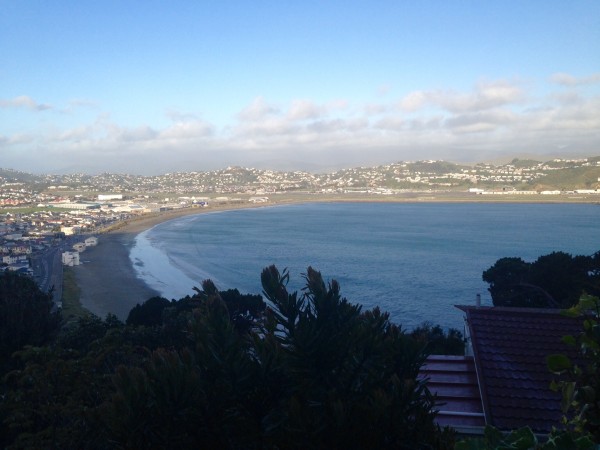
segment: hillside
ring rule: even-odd
[[[192,171],[150,176],[105,173],[97,175],[82,174],[38,175],[6,169],[0,169],[0,186],[3,190],[56,191],[143,193],[265,193],[288,191],[354,191],[380,189],[407,190],[430,190],[463,191],[473,187],[489,189],[546,190],[600,189],[600,156],[575,160],[556,159],[545,162],[528,159],[514,159],[509,164],[497,165],[481,163],[470,166],[443,161],[426,160],[413,162],[400,162],[374,167],[358,167],[330,173],[315,174],[301,171],[285,172],[239,167],[230,167],[215,171]]]

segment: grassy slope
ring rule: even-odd
[[[90,314],[90,312],[82,306],[79,300],[80,296],[80,288],[77,286],[73,269],[66,267],[64,268],[63,283],[62,312],[63,320],[67,323]]]

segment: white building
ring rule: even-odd
[[[267,197],[250,197],[248,201],[252,203],[265,203],[269,202],[269,198]]]
[[[98,198],[98,201],[120,200],[124,199],[122,194],[99,194],[97,200]]]
[[[85,239],[84,244],[85,242],[86,247],[96,246],[98,242],[98,240],[97,238],[92,236]]]
[[[61,226],[61,232],[63,232],[66,236],[68,235],[72,235],[79,234],[81,231],[82,226],[75,226],[71,227],[67,226]]]
[[[65,252],[63,253],[62,254],[62,261],[63,265],[70,266],[70,267],[75,266],[80,264],[80,260],[79,253],[77,252]]]
[[[81,202],[49,202],[48,206],[56,208],[76,210],[97,209],[101,208],[99,203]]]
[[[77,251],[78,252],[83,252],[86,248],[86,244],[84,243],[77,243],[73,245],[73,249]]]
[[[123,205],[116,205],[112,207],[108,208],[112,211],[115,212],[119,212],[136,214],[140,214],[150,212],[148,209],[138,204],[127,204]]]
[[[25,255],[7,255],[2,257],[2,262],[9,265],[16,264],[22,262],[26,262],[27,260],[27,256]]]

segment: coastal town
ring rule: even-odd
[[[96,237],[126,221],[153,214],[186,213],[207,209],[266,205],[297,201],[386,199],[400,201],[468,201],[495,196],[514,199],[599,202],[600,198],[600,157],[573,160],[557,159],[543,163],[529,160],[515,160],[505,165],[478,164],[471,166],[462,166],[441,161],[404,162],[370,168],[354,168],[321,175],[304,172],[281,172],[233,167],[211,172],[174,173],[155,176],[144,176],[109,174],[95,175],[36,175],[0,169],[0,243],[1,269],[25,273],[35,278],[44,290],[54,289],[55,298],[60,299],[61,265],[77,265],[84,260],[78,255],[97,243]]]
[[[107,173],[96,175],[77,174],[55,175],[36,175],[0,168],[0,206],[31,206],[63,201],[97,201],[99,194],[119,194],[129,200],[151,203],[156,200],[167,203],[175,201],[174,196],[187,196],[236,195],[259,196],[280,193],[303,193],[317,194],[330,193],[351,194],[355,193],[392,194],[413,191],[456,192],[489,192],[566,193],[574,191],[596,192],[600,186],[600,156],[578,159],[554,159],[546,162],[514,159],[510,163],[498,165],[480,163],[469,166],[434,160],[396,163],[374,167],[357,167],[319,174],[300,171],[287,172],[239,167],[230,167],[215,171],[193,171],[149,176]]]

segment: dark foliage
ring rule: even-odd
[[[248,332],[254,323],[262,317],[266,309],[266,304],[260,295],[246,294],[242,294],[236,289],[231,289],[224,291],[217,292],[216,288],[209,279],[203,284],[203,291],[196,289],[197,293],[193,298],[205,300],[211,295],[218,295],[224,303],[226,305],[230,320],[239,332]]]
[[[499,260],[490,268],[483,273],[483,280],[490,285],[489,289],[495,306],[541,307],[554,308],[568,308],[576,304],[581,295],[585,293],[596,295],[600,295],[600,251],[591,256],[575,256],[562,252],[554,252],[547,255],[541,256],[532,263],[525,262],[520,258],[503,258]]]
[[[340,296],[338,283],[332,281],[327,287],[319,273],[310,268],[306,276],[307,286],[303,294],[286,292],[287,273],[280,274],[274,266],[262,273],[264,293],[270,303],[265,317],[257,321],[244,333],[239,332],[227,304],[212,283],[206,281],[198,295],[202,300],[191,316],[188,327],[193,345],[180,351],[159,350],[141,367],[121,367],[114,378],[115,393],[98,411],[109,441],[126,448],[433,448],[449,445],[451,434],[443,435],[433,422],[433,398],[417,375],[424,358],[421,347],[388,320],[388,316],[376,310],[364,312]]]
[[[171,301],[161,297],[154,297],[141,304],[136,305],[129,313],[126,324],[137,326],[154,326],[165,325],[172,317],[185,311],[190,312],[200,306],[201,302],[205,301],[209,293],[216,293],[216,287],[208,280],[203,289],[194,288],[197,293],[193,296]],[[262,316],[266,308],[266,304],[260,295],[242,294],[236,289],[224,290],[217,293],[228,308],[230,319],[240,332],[247,331],[258,318]]]
[[[122,328],[123,324],[115,315],[109,314],[104,321],[97,316],[91,314],[78,319],[76,323],[69,325],[62,329],[58,337],[58,347],[71,350],[84,354],[89,351],[92,345],[104,337],[109,330]]]
[[[449,448],[454,439],[451,430],[442,431],[433,424],[435,400],[417,375],[425,357],[423,346],[394,325],[379,310],[365,311],[341,297],[337,282],[325,283],[320,274],[309,267],[304,292],[287,293],[288,274],[269,266],[262,274],[264,293],[269,302],[268,309],[261,296],[243,296],[236,290],[219,292],[211,281],[205,281],[195,296],[167,303],[152,298],[151,306],[138,308],[146,326],[123,325],[112,315],[103,320],[91,315],[63,330],[57,339],[42,347],[26,347],[16,354],[21,365],[4,378],[0,403],[0,446],[7,448],[261,448]],[[152,322],[161,306],[161,323]]]
[[[423,345],[426,353],[432,355],[464,355],[465,344],[463,336],[461,332],[453,328],[449,329],[446,333],[439,325],[434,325],[429,322],[425,322],[410,332],[410,336],[422,345]]]
[[[164,309],[170,306],[171,302],[165,298],[156,296],[149,299],[142,304],[138,304],[130,311],[126,320],[126,325],[147,326],[154,326],[162,324],[163,317],[162,317]]]
[[[31,278],[11,272],[1,272],[0,277],[0,374],[10,367],[10,358],[12,353],[20,349],[25,345],[41,345],[47,342],[55,336],[61,324],[59,312],[52,312],[53,306],[51,294],[43,293]]]
[[[564,312],[568,316],[582,318],[582,330],[579,334],[574,336],[570,335],[562,337],[564,342],[578,348],[579,361],[572,361],[566,354],[557,354],[548,356],[547,360],[549,368],[553,373],[562,377],[551,386],[556,390],[560,390],[562,394],[562,408],[566,415],[565,420],[569,428],[578,433],[588,433],[595,443],[600,445],[600,298],[591,296],[583,296],[575,306]]]

